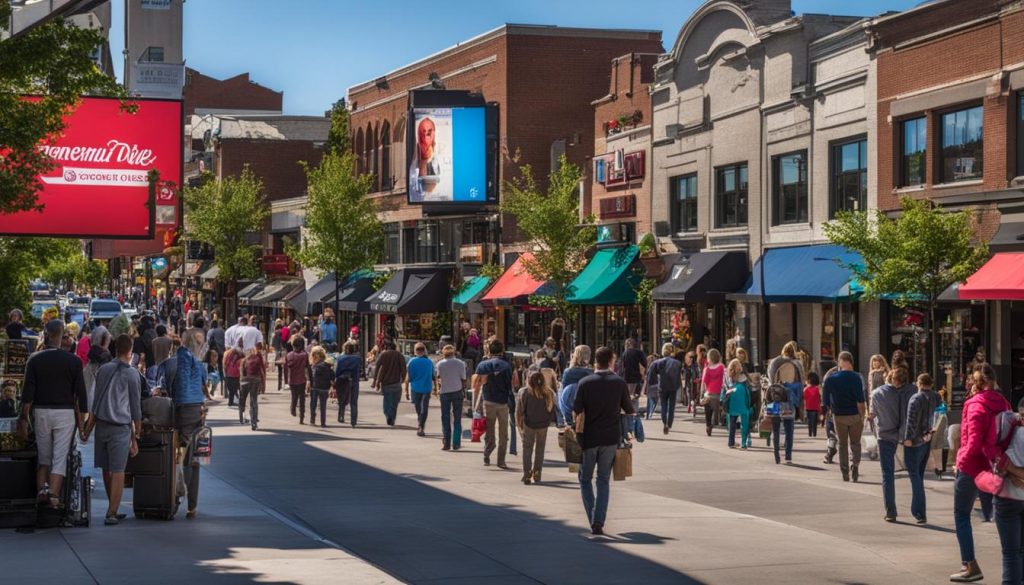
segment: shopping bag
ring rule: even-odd
[[[613,464],[613,479],[617,481],[622,481],[632,475],[632,449],[628,448],[617,448],[615,458]]]
[[[862,449],[870,460],[877,460],[879,456],[878,451],[878,440],[874,435],[865,433],[862,437]]]
[[[486,431],[486,419],[475,414],[474,415],[471,430],[471,442],[480,442],[482,437]]]
[[[578,464],[582,463],[583,455],[583,450],[578,440],[578,437],[575,431],[571,429],[567,429],[564,433],[565,441],[565,452],[566,462],[571,464],[573,463]]]
[[[192,456],[201,465],[208,465],[211,461],[213,449],[213,430],[208,426],[204,426],[195,432],[190,447],[193,451]]]
[[[770,437],[773,429],[772,419],[767,416],[760,418],[758,425],[758,429],[760,438],[766,439]]]

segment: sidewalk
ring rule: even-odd
[[[307,528],[262,505],[220,478],[211,468],[202,468],[198,519],[186,521],[184,504],[174,521],[136,520],[131,513],[132,489],[126,489],[121,511],[129,515],[119,526],[104,526],[102,520],[107,504],[99,470],[92,467],[94,444],[81,445],[85,468],[93,477],[93,521],[89,528],[48,529],[25,534],[9,530],[0,531],[0,585],[31,583],[90,584],[203,583],[245,583],[336,584],[343,574],[347,583],[388,584],[401,582],[331,542],[323,540]],[[219,419],[235,416],[226,407],[216,406],[211,410],[211,425],[221,426]],[[238,428],[232,426],[218,428],[215,435],[215,454],[218,444]],[[250,460],[255,467],[259,460],[255,457]]]

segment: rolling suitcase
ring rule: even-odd
[[[92,477],[82,475],[82,461],[81,450],[73,449],[68,456],[68,469],[62,489],[62,495],[64,502],[65,517],[64,525],[74,527],[89,527],[91,517]]]
[[[178,444],[178,435],[174,429],[147,428],[139,442],[139,452],[135,457],[129,459],[128,469],[133,475],[133,511],[136,517],[169,520],[173,519],[178,509],[177,478],[178,468],[175,463],[175,454]]]

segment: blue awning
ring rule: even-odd
[[[731,300],[750,301],[764,301],[770,303],[799,303],[803,302],[820,303],[854,301],[858,293],[851,285],[856,275],[845,266],[864,263],[860,255],[841,246],[828,244],[768,249],[755,264],[743,291],[726,296]],[[765,285],[762,295],[762,277]]]

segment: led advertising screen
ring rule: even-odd
[[[159,171],[160,180],[180,184],[182,174],[183,140],[182,103],[177,100],[136,99],[138,110],[134,113],[123,112],[118,99],[85,97],[77,108],[66,118],[64,131],[53,140],[38,147],[57,163],[53,170],[39,177],[43,187],[37,194],[42,210],[0,215],[0,234],[83,238],[150,239],[154,237],[157,202],[150,200],[156,196],[149,183],[149,170]]]
[[[409,203],[432,203],[483,204],[488,202],[487,121],[486,107],[443,107],[413,108],[410,116],[412,120],[407,191]]]

